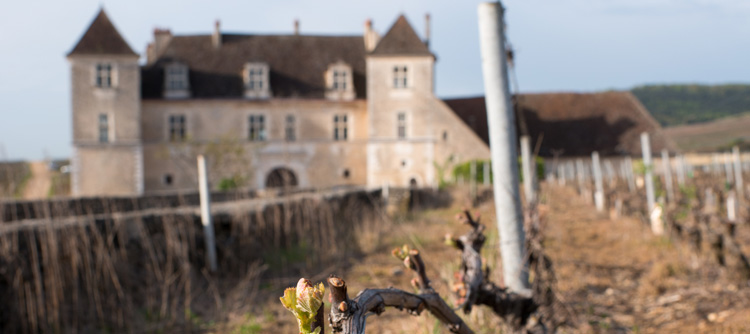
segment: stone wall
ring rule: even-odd
[[[247,101],[239,100],[218,101],[214,100],[190,100],[178,101],[146,100],[143,104],[143,118],[145,186],[146,192],[173,191],[187,191],[197,189],[196,155],[205,154],[208,158],[211,183],[215,186],[223,179],[239,176],[245,186],[264,189],[267,176],[276,168],[290,168],[296,176],[300,187],[325,187],[333,185],[364,185],[366,181],[366,169],[367,115],[364,101],[336,102],[321,100],[292,100]],[[182,142],[168,142],[169,126],[168,122],[169,114],[186,116],[187,138]],[[249,141],[248,136],[250,115],[263,115],[267,138],[262,141]],[[333,140],[334,115],[347,115],[347,140]],[[286,117],[294,116],[295,141],[287,141],[285,137]],[[172,184],[164,182],[167,175],[171,176]]]
[[[74,175],[74,186],[76,190],[73,195],[78,196],[94,196],[133,195],[139,193],[138,185],[139,181],[137,177],[140,150],[138,146],[124,145],[92,145],[76,147],[73,161]]]

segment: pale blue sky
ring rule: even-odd
[[[440,97],[474,96],[483,94],[476,17],[478,1],[456,0],[383,0],[379,1],[335,0],[301,1],[297,0],[258,1],[236,0],[121,0],[117,1],[81,0],[69,1],[44,0],[40,1],[15,1],[5,4],[0,12],[0,61],[4,66],[0,67],[0,159],[41,159],[45,153],[52,157],[68,157],[71,151],[71,123],[69,69],[65,56],[85,30],[102,4],[117,27],[135,51],[142,55],[155,27],[170,28],[175,34],[209,33],[216,19],[222,20],[222,31],[252,33],[291,33],[294,19],[300,19],[302,34],[362,34],[364,20],[372,17],[376,31],[384,33],[400,13],[404,13],[421,36],[424,30],[424,13],[429,12],[432,17],[431,48],[439,58],[436,68],[436,91]],[[505,0],[509,39],[515,48],[518,82],[522,92],[573,91],[597,91],[611,89],[628,89],[636,85],[651,83],[733,83],[750,82],[750,0]]]

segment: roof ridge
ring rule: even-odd
[[[294,35],[296,34],[276,34],[268,33],[270,34],[262,33],[256,34],[248,33],[222,32],[221,35],[224,36],[247,36],[270,37],[315,37],[338,38],[362,38],[362,35],[353,34],[349,35],[326,35],[304,34]],[[172,37],[209,37],[213,35],[210,33],[201,34],[197,33],[195,34],[173,34]]]

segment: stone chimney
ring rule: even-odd
[[[295,19],[294,22],[294,36],[299,35],[299,31],[300,25],[299,19]]]
[[[425,38],[424,42],[427,47],[429,48],[430,38],[430,14],[428,13],[426,13],[425,18]]]
[[[155,28],[153,32],[154,36],[154,41],[147,46],[147,63],[154,63],[163,52],[172,39],[172,35],[170,29]]]
[[[222,44],[222,38],[220,30],[220,21],[216,19],[215,23],[215,27],[212,36],[212,43],[215,49],[216,48],[220,48]]]
[[[364,35],[363,35],[365,47],[366,52],[371,52],[375,48],[379,41],[380,37],[378,33],[373,30],[372,25],[372,20],[368,18],[365,22],[364,31]]]

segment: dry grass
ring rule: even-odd
[[[677,145],[680,149],[688,151],[714,151],[720,148],[725,148],[731,143],[739,139],[744,139],[745,142],[750,141],[750,137],[747,130],[750,125],[750,113],[746,115],[727,117],[711,122],[698,124],[669,127],[664,129],[665,134],[671,138]]]
[[[456,305],[449,288],[452,283],[460,261],[460,253],[453,248],[444,244],[445,233],[457,235],[465,232],[466,227],[457,222],[455,218],[469,202],[466,190],[455,190],[452,194],[454,198],[453,205],[447,208],[429,210],[407,213],[401,212],[385,219],[385,223],[388,227],[381,236],[378,248],[372,243],[367,248],[375,251],[366,253],[345,270],[330,271],[325,274],[335,273],[346,279],[351,297],[365,288],[382,288],[393,287],[409,291],[413,290],[410,283],[412,274],[400,261],[391,256],[390,249],[406,244],[419,250],[426,264],[427,274],[432,281],[432,285],[447,301],[449,305]],[[371,333],[416,333],[420,334],[449,333],[438,321],[426,312],[420,316],[416,317],[394,309],[390,309],[381,315],[368,318],[367,330]],[[263,321],[264,317],[259,313],[254,314],[246,324],[252,322],[260,325],[264,333],[271,330],[281,333],[293,333],[296,328],[293,316],[283,309],[278,299],[285,286],[280,286],[267,294],[264,311],[273,314],[272,321]],[[497,333],[502,324],[498,317],[490,310],[484,307],[475,307],[471,315],[462,315],[476,333]],[[484,214],[482,220],[487,226],[488,241],[484,253],[489,263],[494,263],[499,258],[497,254],[497,234],[491,202],[486,202],[475,210]]]
[[[198,217],[189,214],[175,215],[168,212],[157,216],[146,216],[135,219],[111,219],[97,220],[81,217],[81,222],[59,226],[51,224],[13,230],[5,229],[0,235],[0,298],[6,301],[0,308],[0,332],[15,333],[57,332],[61,333],[142,332],[186,332],[250,330],[254,328],[243,321],[236,328],[231,326],[236,319],[249,319],[246,315],[263,309],[257,305],[259,291],[286,281],[291,277],[306,276],[326,268],[338,268],[361,252],[353,236],[354,231],[368,231],[374,243],[382,232],[375,212],[376,204],[361,196],[343,196],[330,199],[305,199],[280,205],[269,205],[253,213],[214,217],[219,268],[216,274],[206,271],[203,228]]]
[[[230,305],[231,298],[239,293],[252,299],[263,270],[257,262],[231,268],[228,260],[222,261],[222,275],[208,275],[202,266],[203,250],[199,248],[201,229],[191,219],[168,217],[157,223],[140,221],[112,221],[90,222],[59,228],[48,226],[38,229],[9,232],[0,236],[2,277],[0,283],[4,300],[0,324],[4,332],[32,333],[37,332],[89,332],[150,331],[200,328],[201,324],[194,323],[197,314],[216,316],[216,310]],[[231,289],[220,289],[221,285],[231,286]]]
[[[389,249],[406,243],[421,252],[434,287],[452,304],[449,290],[460,255],[442,242],[446,233],[458,235],[466,230],[453,218],[467,202],[464,192],[454,192],[455,202],[449,208],[386,216],[357,200],[343,200],[327,203],[311,200],[287,207],[269,207],[255,214],[216,219],[221,273],[213,276],[203,271],[202,228],[195,218],[176,217],[135,221],[102,221],[57,228],[49,227],[0,235],[0,299],[11,301],[0,308],[0,332],[179,332],[202,331],[221,333],[295,333],[295,320],[277,301],[284,288],[293,285],[301,275],[320,283],[332,272],[348,280],[351,295],[365,288],[397,287],[409,291],[411,273],[390,255]],[[598,213],[568,187],[544,187],[540,211],[543,215],[546,251],[554,263],[561,298],[580,315],[581,326],[569,332],[600,333],[653,333],[671,332],[740,333],[750,331],[750,291],[736,282],[728,280],[726,270],[712,264],[709,258],[664,238],[653,237],[645,224],[631,217],[614,220]],[[381,316],[369,318],[368,330],[375,333],[449,333],[428,314],[416,317],[390,309]],[[476,208],[487,226],[486,263],[498,263],[498,239],[491,201]],[[477,307],[464,317],[477,333],[498,333],[504,327],[487,308]],[[500,268],[492,268],[495,282],[500,282]],[[739,240],[750,234],[746,229],[739,229]]]
[[[28,163],[22,162],[5,162],[0,164],[0,198],[9,198],[21,196],[25,184],[31,176],[31,171]]]

